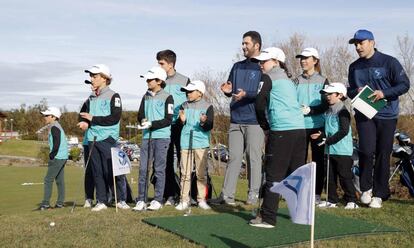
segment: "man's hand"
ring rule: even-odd
[[[228,82],[223,83],[220,88],[222,92],[226,94],[230,94],[232,91],[232,83],[230,81],[226,81]]]
[[[84,121],[80,122],[76,125],[83,131],[86,131],[87,130],[89,126],[87,122],[82,122]]]
[[[184,110],[180,109],[179,112],[179,117],[182,123],[185,123],[186,119],[185,113]]]
[[[81,112],[80,115],[81,117],[90,121],[92,120],[93,116],[90,114],[86,112]]]
[[[237,94],[233,94],[233,97],[235,101],[240,101],[246,94],[246,92],[242,89],[238,89]]]
[[[380,90],[375,90],[372,94],[367,97],[372,100],[371,101],[371,102],[375,102],[384,98],[384,95],[382,91]]]

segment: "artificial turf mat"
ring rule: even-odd
[[[278,221],[276,228],[270,229],[251,227],[247,223],[252,217],[250,212],[234,212],[208,215],[148,218],[143,220],[144,222],[171,232],[197,243],[209,247],[275,247],[310,241],[310,226],[295,224],[291,222],[287,209],[280,209],[278,216]],[[397,232],[401,230],[379,224],[370,223],[365,221],[318,212],[315,217],[315,240],[327,239],[355,235],[362,235],[389,232]]]

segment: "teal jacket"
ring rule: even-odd
[[[299,104],[297,100],[295,84],[287,77],[285,71],[278,67],[272,69],[269,73],[262,76],[262,81],[259,86],[259,92],[256,101],[256,114],[259,123],[263,130],[281,131],[301,129],[304,129],[304,118]],[[266,108],[267,110],[267,119],[266,116]]]
[[[48,134],[49,151],[50,151],[49,155],[49,159],[53,160],[54,159],[68,159],[68,149],[67,140],[63,129],[60,124],[56,121],[50,125],[50,130]]]
[[[80,121],[84,121],[89,123],[89,128],[87,132],[87,137],[88,141],[93,141],[96,135],[96,141],[101,141],[106,139],[110,137],[114,139],[115,141],[118,140],[119,136],[120,121],[122,112],[122,105],[120,96],[108,87],[104,87],[97,95],[94,91],[89,98],[84,104],[81,109],[81,112],[87,112],[93,116],[92,121],[87,121],[86,119],[80,118]]]
[[[187,100],[185,92],[181,92],[181,87],[185,87],[189,82],[190,80],[189,78],[177,72],[172,76],[168,76],[165,82],[167,86],[163,89],[173,97],[174,105],[174,109],[172,123],[175,123],[178,117],[179,110],[182,103],[183,103]]]
[[[324,126],[323,113],[327,110],[328,106],[324,96],[320,94],[320,90],[322,90],[325,85],[329,84],[328,80],[323,76],[316,72],[310,76],[308,76],[303,74],[293,80],[296,86],[297,94],[297,98],[300,105],[305,105],[311,107],[315,110],[319,107],[320,109],[319,111],[313,114],[305,116],[305,128],[308,129],[320,128]]]
[[[142,123],[143,118],[151,122],[151,128],[143,130],[143,139],[149,139],[150,133],[152,139],[157,139],[170,138],[171,132],[171,127],[173,112],[174,101],[172,96],[163,89],[154,94],[150,91],[146,92],[142,99],[138,113],[138,122]]]
[[[198,101],[188,102],[184,102],[181,107],[185,114],[186,118],[181,134],[181,149],[190,149],[190,135],[191,129],[193,133],[192,140],[192,149],[196,149],[207,148],[210,146],[210,131],[213,127],[214,119],[214,113],[212,105],[208,103],[203,99]],[[203,113],[207,115],[207,120],[203,123],[200,122],[200,117]]]
[[[352,133],[350,123],[350,114],[344,105],[342,101],[330,106],[328,110],[324,115],[325,123],[325,133],[326,139],[325,144],[329,146],[329,154],[334,155],[342,155],[351,156],[353,152]]]

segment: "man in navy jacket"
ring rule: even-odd
[[[370,97],[373,101],[377,101],[381,99],[386,99],[387,103],[385,107],[378,112],[371,120],[355,109],[355,118],[359,138],[360,188],[362,192],[361,201],[363,204],[367,204],[372,208],[382,208],[382,200],[387,200],[390,194],[388,181],[389,177],[389,172],[390,156],[392,149],[393,141],[393,137],[396,127],[399,111],[399,104],[398,97],[405,93],[409,90],[410,84],[409,80],[403,68],[396,58],[390,56],[377,51],[373,34],[367,30],[358,30],[355,34],[353,38],[349,40],[349,44],[354,44],[357,52],[360,58],[355,61],[350,65],[348,78],[349,82],[348,94],[351,98],[355,97],[362,88],[367,85],[375,91]]]
[[[242,49],[246,59],[238,62],[234,64],[229,76],[228,81],[222,84],[221,89],[224,94],[228,97],[233,97],[230,104],[231,120],[229,131],[229,159],[227,167],[221,195],[218,199],[212,201],[211,203],[224,203],[234,205],[236,200],[234,199],[237,181],[242,163],[243,153],[246,152],[247,164],[249,171],[249,188],[247,204],[254,204],[257,202],[262,178],[261,168],[262,164],[262,149],[264,141],[264,134],[257,121],[255,110],[255,101],[261,78],[261,72],[257,61],[252,61],[252,58],[260,54],[261,42],[261,37],[259,33],[255,31],[248,31],[243,36]]]

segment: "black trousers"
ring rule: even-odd
[[[176,151],[178,169],[180,167],[181,155],[180,137],[181,137],[182,126],[174,123],[171,127],[171,136],[169,148],[167,153],[167,157],[165,175],[165,179],[164,198],[166,199],[169,197],[175,197],[180,195],[180,190],[179,179],[177,182],[177,177],[174,168],[174,148]]]
[[[310,135],[319,132],[324,133],[324,128],[317,128],[313,129],[305,129],[306,131],[306,139],[305,158],[305,162],[308,156],[308,150],[309,142],[311,146],[312,158],[312,159],[316,164],[316,177],[315,194],[317,195],[321,195],[324,186],[325,178],[326,173],[325,172],[324,151],[325,147],[324,145],[320,146],[316,145],[319,143],[315,140],[310,138]]]
[[[329,176],[328,201],[332,203],[337,203],[339,199],[337,193],[337,182],[339,177],[339,182],[344,193],[344,200],[347,202],[356,202],[356,190],[352,180],[353,175],[351,170],[353,163],[352,157],[350,156],[334,155],[330,155],[329,163]]]
[[[356,118],[356,124],[359,137],[359,152],[360,174],[360,187],[361,191],[366,191],[373,188],[373,196],[382,198],[383,200],[387,200],[390,195],[388,179],[390,175],[390,157],[392,150],[395,128],[396,130],[397,119],[383,120],[385,119],[369,119],[362,117]]]
[[[273,185],[273,182],[280,182],[295,170],[304,164],[306,142],[305,137],[306,134],[304,129],[298,130],[276,131],[270,131],[266,148],[266,160],[265,164],[266,182],[264,186],[264,197],[260,213],[263,220],[267,223],[274,225],[276,224],[276,218],[279,202],[279,195],[270,191],[270,189]]]

